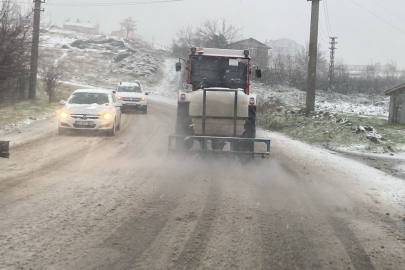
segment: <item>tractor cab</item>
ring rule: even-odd
[[[187,60],[180,58],[176,65],[176,70],[181,72],[182,66],[181,60],[185,63],[187,74],[187,84],[179,91],[176,126],[176,135],[169,137],[169,150],[181,150],[190,151],[195,146],[194,142],[198,140],[202,153],[212,153],[211,149],[216,153],[225,153],[269,156],[270,141],[266,139],[256,139],[256,108],[257,102],[256,95],[250,93],[251,60],[249,56],[249,50],[239,50],[193,47]],[[258,153],[254,151],[254,144],[258,142],[267,144],[267,151]],[[261,70],[256,67],[254,75],[261,78]],[[173,149],[170,141],[177,141]],[[222,151],[227,146],[228,151]]]

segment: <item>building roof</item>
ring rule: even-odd
[[[285,41],[292,42],[296,43],[296,41],[288,38],[283,38],[275,40],[271,40],[268,42],[272,42]]]
[[[270,49],[272,48],[263,43],[255,39],[251,38],[250,38],[248,39],[247,39],[236,42],[229,44],[230,46],[240,44],[254,43],[261,47],[265,47],[269,49]]]
[[[92,29],[97,27],[97,24],[88,23],[72,22],[66,22],[68,21],[64,22],[64,25],[69,26],[77,26],[85,28],[92,28]]]
[[[386,96],[387,95],[390,95],[392,93],[400,90],[404,90],[405,88],[405,83],[403,84],[402,84],[391,89],[385,91]]]

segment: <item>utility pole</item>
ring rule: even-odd
[[[308,69],[306,101],[306,116],[308,116],[310,112],[315,110],[315,99],[316,77],[317,56],[318,52],[318,35],[319,13],[319,2],[322,0],[306,0],[312,2],[311,20],[310,37],[308,63]]]
[[[330,41],[331,47],[328,49],[332,50],[330,52],[330,62],[329,66],[328,83],[329,83],[328,88],[330,92],[333,88],[334,72],[335,66],[334,62],[335,56],[335,50],[338,49],[334,46],[338,43],[336,41],[337,37],[330,37],[331,41],[331,43]]]
[[[34,0],[35,4],[34,11],[34,19],[33,32],[32,43],[31,58],[30,69],[29,90],[28,97],[31,99],[35,99],[36,97],[37,75],[38,71],[39,42],[40,26],[40,20],[41,14],[44,10],[45,9],[41,9],[41,4],[46,2],[44,1],[46,0]]]

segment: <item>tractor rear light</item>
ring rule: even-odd
[[[181,94],[180,97],[180,101],[185,101],[186,99],[186,94]]]
[[[252,96],[249,101],[249,105],[254,105],[255,104],[255,100]]]

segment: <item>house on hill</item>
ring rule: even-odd
[[[399,124],[405,124],[405,83],[391,89],[385,91],[385,95],[390,95],[389,116],[388,122],[392,124],[398,123]]]
[[[119,37],[124,38],[128,38],[139,42],[142,41],[143,41],[143,37],[137,33],[130,31],[127,36],[127,30],[125,29],[119,29],[121,30],[113,31],[112,30],[111,36]]]
[[[250,51],[250,56],[252,60],[253,64],[255,64],[263,67],[267,66],[268,54],[269,49],[271,49],[270,47],[263,43],[255,39],[251,38],[243,40],[230,44],[229,43],[229,48],[232,49],[242,50],[247,49]]]
[[[89,21],[87,23],[83,23],[78,20],[75,22],[71,22],[68,18],[68,20],[64,22],[63,29],[67,30],[74,31],[82,33],[91,34],[99,34],[100,30],[100,24],[94,24]]]
[[[272,52],[276,53],[277,54],[293,56],[297,51],[301,51],[304,47],[293,40],[285,38],[277,40],[271,40],[265,43],[267,45],[272,48]]]

